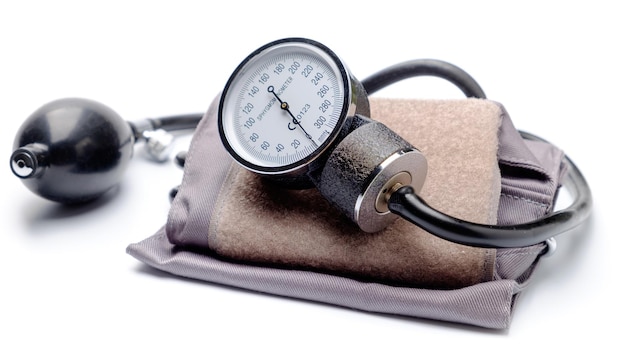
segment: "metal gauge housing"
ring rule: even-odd
[[[319,163],[315,162],[335,143],[350,118],[357,113],[369,116],[369,107],[366,94],[360,83],[353,77],[337,55],[325,46],[313,40],[301,38],[287,38],[272,42],[261,47],[248,56],[235,70],[229,79],[221,96],[218,115],[219,133],[225,147],[235,160],[244,167],[257,173],[280,179],[298,178],[310,172]]]

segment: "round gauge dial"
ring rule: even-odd
[[[311,40],[299,38],[289,38],[270,43],[260,48],[247,57],[237,68],[229,79],[221,97],[218,115],[219,132],[225,146],[231,155],[243,166],[253,171],[264,174],[287,174],[303,169],[320,155],[336,138],[345,122],[351,103],[351,92],[350,75],[338,57],[323,45]]]

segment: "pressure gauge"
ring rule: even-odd
[[[359,82],[354,79],[340,59],[324,45],[308,39],[298,38],[288,38],[269,43],[250,54],[236,69],[229,79],[222,94],[218,114],[219,132],[225,147],[238,163],[248,169],[261,174],[277,176],[282,179],[306,174],[318,158],[334,143],[351,116],[358,112],[369,115],[369,107],[365,93]]]
[[[229,79],[221,96],[218,114],[219,133],[225,147],[237,162],[247,169],[275,180],[286,186],[295,187],[317,187],[325,198],[365,231],[374,232],[383,229],[397,217],[387,207],[388,196],[401,185],[412,185],[418,192],[424,183],[427,167],[425,158],[420,152],[384,125],[369,118],[369,103],[363,85],[353,77],[337,55],[320,43],[304,38],[289,38],[272,42],[256,50],[239,65]]]

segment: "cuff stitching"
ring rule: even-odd
[[[501,196],[503,196],[511,198],[516,200],[520,200],[525,202],[531,204],[538,206],[542,208],[548,208],[549,205],[545,203],[541,202],[531,199],[523,197],[507,194],[501,194]]]

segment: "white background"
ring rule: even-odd
[[[1,176],[0,293],[0,351],[180,350],[395,350],[440,349],[520,350],[576,347],[625,346],[620,335],[625,311],[619,286],[624,270],[623,183],[624,140],[625,24],[623,7],[616,1],[524,1],[517,4],[494,1],[380,1],[376,2],[304,1],[230,1],[221,2],[163,1],[7,1],[0,4],[0,148],[7,164]],[[8,166],[14,136],[23,120],[41,105],[56,98],[78,96],[102,101],[128,120],[172,114],[204,111],[237,65],[249,52],[272,40],[292,36],[308,37],[326,44],[347,62],[356,78],[363,78],[389,65],[414,58],[437,58],[456,64],[474,76],[490,98],[504,104],[518,128],[534,132],[563,148],[585,173],[594,193],[595,209],[587,227],[559,239],[559,251],[539,268],[531,286],[520,298],[510,330],[494,331],[454,324],[365,313],[332,306],[266,295],[174,277],[151,269],[125,253],[126,246],[152,235],[167,220],[169,188],[179,183],[183,172],[171,163],[154,165],[137,154],[117,193],[101,204],[83,209],[65,209],[34,196],[11,173]],[[449,83],[420,77],[379,92],[377,96],[420,98],[463,98]],[[176,147],[186,150],[188,139],[183,139]]]

